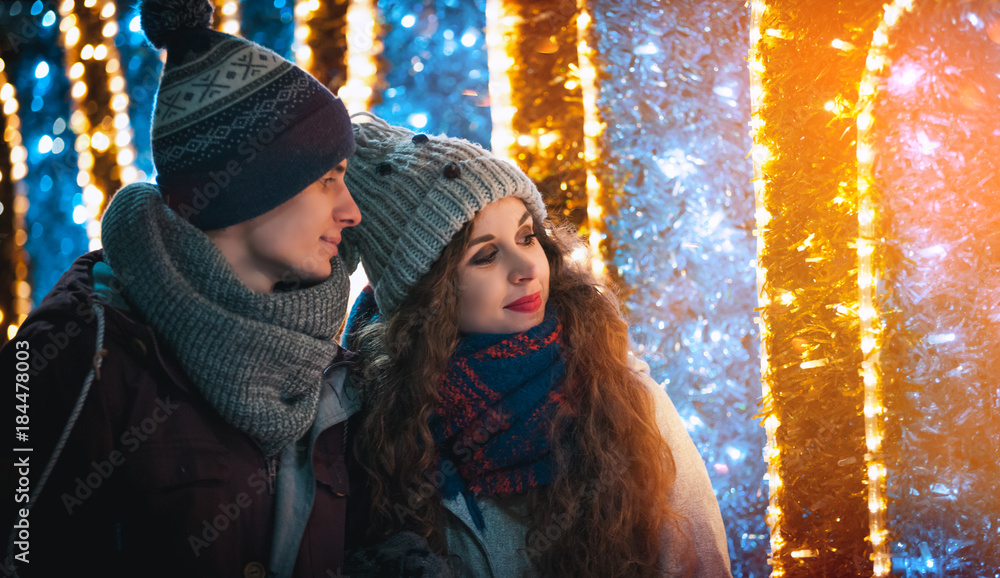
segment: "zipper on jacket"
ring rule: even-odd
[[[268,485],[269,493],[273,496],[276,492],[276,473],[278,456],[273,456],[266,459],[268,478]]]

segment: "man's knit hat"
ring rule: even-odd
[[[162,195],[169,206],[201,230],[218,229],[254,218],[289,200],[353,153],[355,145],[346,106],[311,75],[272,51],[250,41],[212,30],[212,0],[145,0],[140,9],[141,26],[153,46],[167,49],[167,59],[156,100],[152,129],[152,149]]]
[[[543,200],[532,181],[513,164],[495,157],[478,145],[464,139],[417,134],[366,113],[358,113],[371,118],[371,122],[353,124],[358,149],[349,162],[345,182],[363,215],[360,224],[344,230],[341,254],[352,271],[359,258],[374,289],[375,300],[383,314],[391,314],[402,304],[411,289],[427,272],[456,233],[489,203],[510,196],[518,197],[538,220],[547,216]]]

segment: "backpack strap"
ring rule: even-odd
[[[92,310],[96,316],[97,322],[97,336],[94,355],[91,368],[86,377],[82,388],[75,405],[68,418],[61,435],[43,471],[30,496],[28,507],[29,512],[35,503],[55,465],[81,412],[91,386],[95,378],[100,379],[100,368],[107,351],[103,346],[105,323],[103,307],[95,301],[92,306]],[[11,571],[14,578],[18,577],[17,568],[13,565],[14,545],[16,534],[16,529],[12,527],[7,546],[7,555],[4,561],[5,567]]]

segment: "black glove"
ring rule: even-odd
[[[353,551],[344,566],[344,573],[352,578],[455,578],[445,559],[433,552],[425,539],[410,531],[403,531],[376,545]]]

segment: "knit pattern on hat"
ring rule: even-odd
[[[168,55],[155,104],[152,131],[154,162],[167,204],[194,225],[204,230],[218,229],[256,217],[289,200],[354,152],[354,139],[345,105],[309,74],[267,48],[246,40],[210,29],[203,15],[208,0],[151,0],[142,4],[142,20],[159,46],[166,46]]]
[[[304,435],[315,419],[324,369],[334,360],[340,348],[333,340],[346,313],[349,281],[339,257],[331,259],[332,275],[321,283],[303,289],[265,294],[247,289],[211,239],[166,207],[155,186],[139,182],[121,189],[112,200],[102,220],[103,257],[121,281],[126,300],[174,354],[187,375],[212,407],[229,423],[245,433],[269,456]]]
[[[362,223],[343,232],[343,254],[350,270],[355,267],[359,257],[375,290],[375,298],[381,311],[388,315],[398,309],[415,283],[425,274],[457,232],[489,203],[510,196],[521,199],[537,220],[546,217],[544,201],[533,182],[513,164],[495,157],[478,145],[466,140],[444,136],[417,135],[408,129],[391,125],[372,115],[365,113],[371,122],[355,122],[353,126],[357,148],[348,165],[345,181],[362,214]]]

